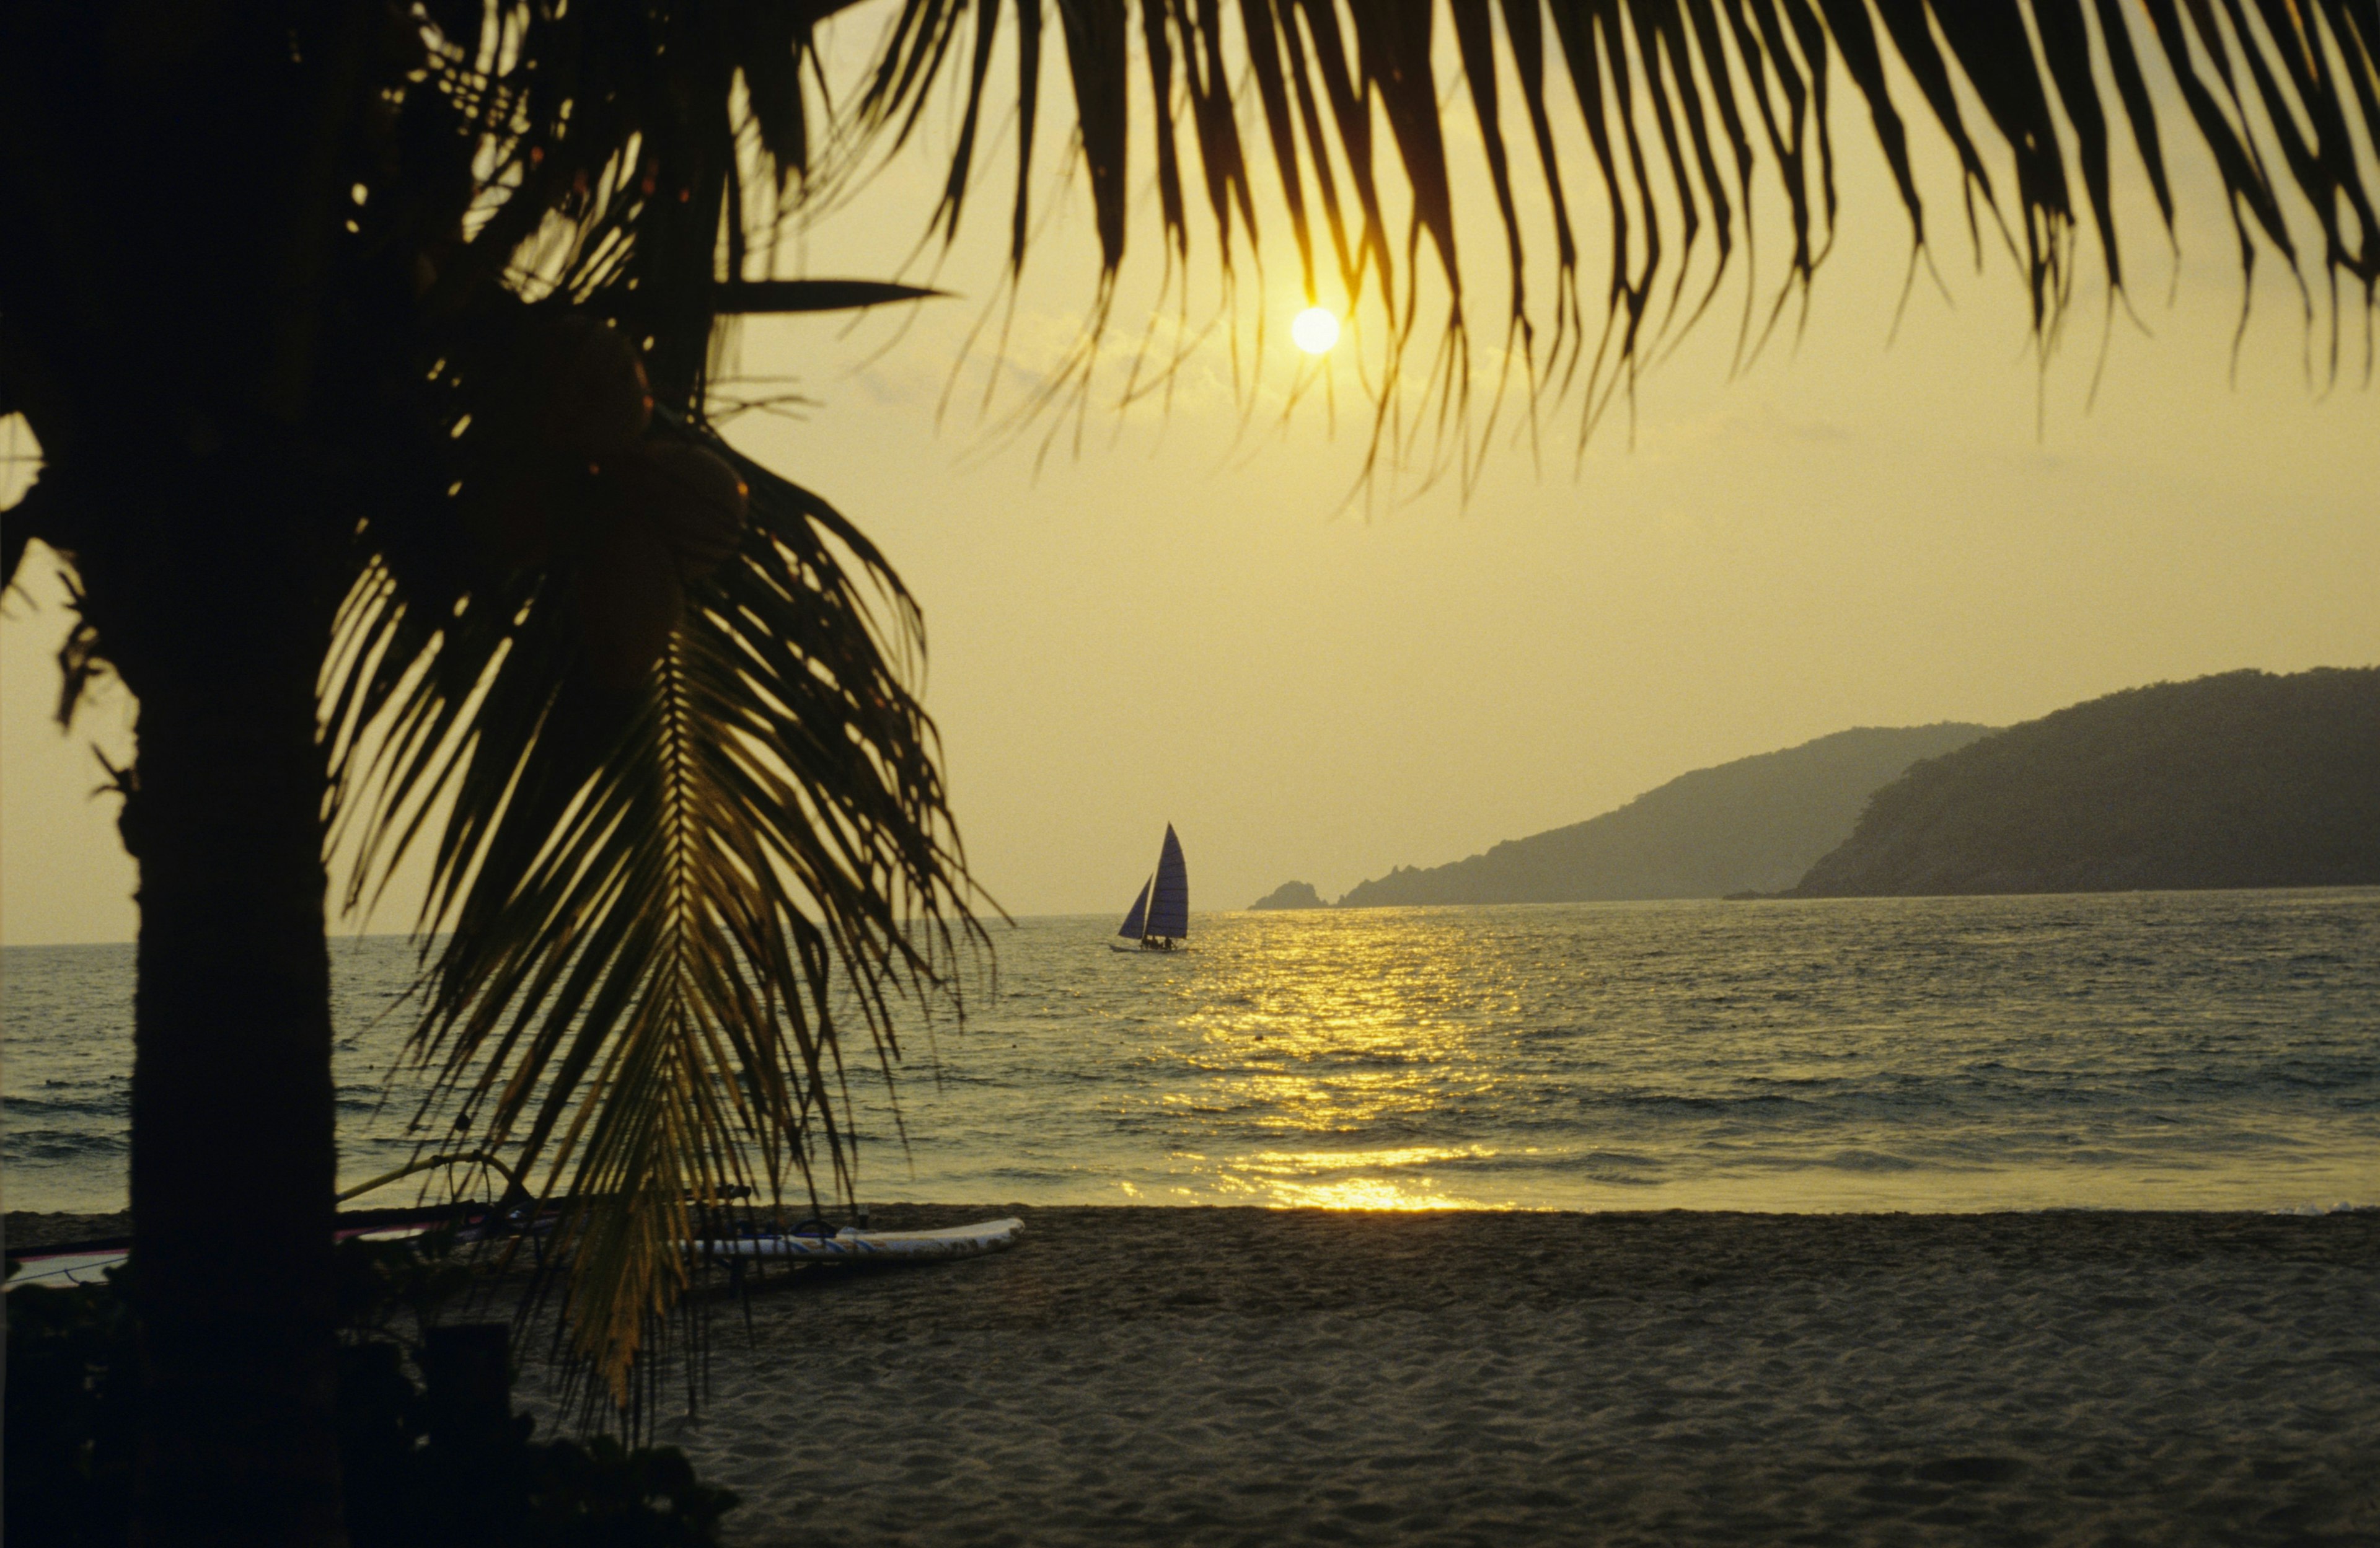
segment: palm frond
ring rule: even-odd
[[[477,1144],[512,1144],[570,1206],[577,1270],[565,1296],[578,1348],[620,1392],[645,1327],[676,1290],[688,1204],[745,1179],[774,1192],[847,1165],[838,1004],[891,1056],[897,998],[946,991],[952,954],[977,937],[926,719],[905,684],[918,620],[887,564],[825,503],[745,461],[756,521],[734,562],[643,620],[668,640],[655,667],[613,688],[588,625],[610,605],[581,554],[527,565],[474,563],[458,499],[506,453],[503,369],[524,302],[618,323],[682,436],[698,436],[718,318],[746,308],[905,298],[754,273],[756,252],[802,203],[846,193],[872,156],[904,148],[946,85],[958,120],[931,230],[954,238],[983,165],[983,124],[1014,115],[1008,270],[1025,263],[1043,128],[1044,0],[898,0],[846,109],[830,113],[812,31],[843,0],[550,7],[497,0],[424,0],[423,58],[382,95],[380,190],[355,216],[358,248],[411,284],[407,450],[374,485],[324,710],[339,739],[334,796],[374,877],[410,847],[428,846],[435,877],[422,925],[440,930],[422,1045]],[[1579,393],[1589,426],[1655,348],[1694,323],[1753,247],[1755,210],[1783,210],[1785,268],[1753,346],[1821,268],[1838,221],[1834,108],[1849,91],[1893,177],[1919,254],[1936,239],[1917,171],[1921,136],[1955,155],[1970,240],[2006,240],[2027,273],[2036,332],[2049,345],[2095,248],[2113,302],[2127,280],[2118,161],[2137,159],[2171,236],[2185,155],[2204,155],[2230,211],[2243,271],[2277,253],[2305,289],[2349,281],[2368,318],[2380,293],[2380,0],[1445,0],[1059,1],[1057,45],[1106,280],[1090,308],[1095,340],[1129,251],[1135,189],[1152,187],[1168,271],[1205,249],[1228,280],[1277,184],[1308,295],[1329,277],[1390,320],[1391,362],[1376,424],[1392,429],[1394,378],[1431,283],[1448,297],[1427,393],[1460,424],[1468,391],[1466,285],[1501,273],[1506,337],[1539,389]],[[1503,238],[1489,256],[1458,247],[1457,187],[1483,173]],[[1532,177],[1553,234],[1552,283],[1523,282],[1531,264]],[[1440,112],[1468,111],[1483,154],[1475,167],[1456,153]],[[1599,267],[1602,324],[1579,293]]]
[[[1892,175],[1919,250],[1935,239],[1915,163],[1921,136],[1933,135],[1957,157],[1970,231],[2007,237],[2028,275],[2035,326],[2047,341],[2074,295],[2079,250],[2095,248],[2113,300],[2129,275],[2118,194],[2119,141],[2147,175],[2168,236],[2176,215],[2172,154],[2204,154],[2233,218],[2244,268],[2276,252],[2303,284],[2349,280],[2367,311],[2380,299],[2380,7],[2372,0],[1059,0],[1062,67],[1103,269],[1112,277],[1127,260],[1134,189],[1154,184],[1163,246],[1178,261],[1205,240],[1224,274],[1258,235],[1258,166],[1269,164],[1309,294],[1316,284],[1316,201],[1349,303],[1376,295],[1402,340],[1417,323],[1415,260],[1426,246],[1449,294],[1448,327],[1464,332],[1466,281],[1498,278],[1522,349],[1572,361],[1592,331],[1575,291],[1583,248],[1599,235],[1608,252],[1600,369],[1625,371],[1671,326],[1695,318],[1752,239],[1755,207],[1781,195],[1787,266],[1771,312],[1816,274],[1837,217],[1830,102],[1848,80]],[[981,126],[1014,110],[1018,142],[1008,215],[1010,268],[1025,262],[1041,134],[1045,0],[899,0],[846,112],[829,112],[812,31],[841,2],[687,7],[526,7],[492,0],[446,0],[429,8],[447,38],[419,94],[486,167],[472,238],[443,268],[438,296],[459,308],[478,284],[510,273],[599,304],[656,343],[655,380],[672,401],[699,381],[714,280],[741,281],[751,247],[803,202],[844,191],[872,152],[904,150],[947,81],[958,122],[931,227],[953,238],[983,166]],[[1492,259],[1458,250],[1453,189],[1483,173],[1503,238]],[[1524,284],[1533,253],[1520,192],[1532,166],[1554,236],[1552,285]],[[1458,74],[1482,153],[1475,168],[1452,156],[1439,121]],[[1390,178],[1409,197],[1402,242],[1387,230]],[[738,134],[748,128],[759,160],[738,162]],[[1203,238],[1186,189],[1204,189]]]
[[[745,281],[723,283],[719,286],[714,307],[721,315],[783,314],[862,308],[941,296],[948,293],[929,288],[873,281],[813,279],[809,280]]]
[[[1226,61],[1243,58],[1310,295],[1315,278],[1305,187],[1318,187],[1350,300],[1374,290],[1390,319],[1412,322],[1414,254],[1427,247],[1451,296],[1447,327],[1463,332],[1465,280],[1482,260],[1458,256],[1450,157],[1439,117],[1454,73],[1463,78],[1503,238],[1498,260],[1514,335],[1533,353],[1536,321],[1549,320],[1551,353],[1580,347],[1585,330],[1573,290],[1581,237],[1571,180],[1584,173],[1608,214],[1607,354],[1597,363],[1626,369],[1669,325],[1697,317],[1751,236],[1755,201],[1781,194],[1790,241],[1785,292],[1808,285],[1827,250],[1836,213],[1829,87],[1847,77],[1863,103],[1922,251],[1933,239],[1914,163],[1919,132],[1937,134],[1958,158],[1971,227],[1989,221],[2015,246],[2029,279],[2035,328],[2047,341],[2072,296],[2085,222],[2114,298],[2127,281],[2113,171],[2117,130],[2125,131],[2171,232],[2175,200],[2156,102],[2161,76],[2188,109],[2182,133],[2209,157],[2238,228],[2244,267],[2266,248],[2308,280],[2303,235],[2319,234],[2321,272],[2356,284],[2367,310],[2380,284],[2379,163],[2380,14],[2368,0],[1248,0],[1228,14],[1208,0],[1142,0],[1136,103],[1122,103],[1123,0],[1062,0],[1080,139],[1105,267],[1124,261],[1131,124],[1148,122],[1164,243],[1178,257],[1194,243],[1177,119],[1187,118],[1205,182],[1214,260],[1228,272],[1242,234],[1255,237],[1252,170]],[[953,231],[974,176],[972,129],[993,93],[1030,102],[1036,67],[1020,54],[1013,84],[989,72],[1002,0],[901,0],[847,132],[904,139],[953,60],[969,59],[941,219]],[[1524,277],[1530,252],[1515,192],[1524,166],[1507,139],[1524,121],[1556,243],[1550,318],[1538,318]],[[1402,276],[1384,234],[1372,135],[1383,120],[1411,210]],[[1353,175],[1362,229],[1351,241],[1335,181],[1340,165]],[[1560,132],[1583,127],[1592,163],[1565,168]],[[1006,0],[1017,25],[1040,13],[1043,0]],[[1014,229],[1023,232],[1026,178],[1020,168]],[[1683,291],[1698,260],[1708,269],[1696,295]],[[1961,103],[1980,105],[1988,127],[1970,122]],[[1509,126],[1504,83],[1521,99]]]
[[[370,749],[350,733],[341,767],[362,830],[358,885],[425,839],[436,846],[424,931],[441,930],[417,1054],[444,1070],[430,1119],[516,1156],[516,1167],[568,1199],[561,1244],[574,1261],[564,1302],[576,1349],[620,1397],[650,1321],[681,1288],[697,1206],[748,1186],[769,1200],[847,1187],[852,1148],[836,1104],[845,1037],[863,1027],[883,1058],[897,1057],[896,1003],[957,992],[950,969],[979,939],[939,777],[933,729],[905,683],[922,632],[915,606],[880,554],[822,501],[740,460],[753,490],[753,526],[732,562],[689,588],[687,611],[655,666],[625,691],[598,680],[572,613],[587,600],[566,563],[447,610],[419,607],[384,565],[350,604],[333,706],[349,732],[376,728]]]

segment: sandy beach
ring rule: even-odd
[[[712,1297],[710,1397],[695,1420],[665,1420],[658,1433],[744,1498],[728,1536],[740,1548],[783,1545],[1755,1543],[2380,1544],[2380,1211],[2313,1216],[2112,1212],[1974,1215],[1502,1214],[903,1205],[874,1212],[886,1229],[1020,1215],[1028,1230],[1014,1252],[960,1263],[795,1275],[737,1300]],[[106,1221],[13,1216],[13,1241]],[[530,1360],[519,1396],[541,1407],[551,1374]]]
[[[812,1276],[783,1286],[718,1307],[710,1406],[662,1433],[746,1501],[731,1521],[737,1544],[1805,1543],[2380,1543],[2380,1212],[2321,1216],[2109,1213],[1950,1215],[1364,1214],[1213,1209],[910,1207],[877,1211],[887,1228],[1017,1213],[1029,1234],[1010,1254],[946,1265]]]

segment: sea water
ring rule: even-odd
[[[1959,1210],[2051,1207],[2298,1209],[2380,1204],[2380,889],[1965,899],[1554,905],[1196,915],[1186,953],[1112,953],[1111,918],[1038,918],[993,927],[998,975],[970,980],[965,1021],[908,1023],[889,1089],[862,1046],[848,1047],[863,1200],[1428,1207]],[[115,1209],[125,1202],[132,966],[130,947],[9,949],[5,957],[5,1193],[10,1209]],[[415,957],[402,940],[370,937],[334,945],[341,1170],[352,1181],[403,1161],[422,1082],[402,1060]]]

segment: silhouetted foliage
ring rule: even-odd
[[[1957,153],[1972,236],[1979,204],[2028,272],[2036,330],[2051,333],[2076,282],[2076,236],[2089,221],[2112,295],[2126,283],[2110,171],[2127,139],[2170,226],[2174,203],[2149,72],[2171,71],[2195,139],[2210,151],[2249,263],[2260,239],[2300,266],[2299,219],[2320,232],[2325,272],[2352,276],[2370,307],[2380,267],[2371,154],[2380,83],[2380,14],[2368,0],[2215,6],[2171,0],[1885,0],[1875,7],[1851,0],[1451,0],[1451,4],[1249,0],[1230,10],[1177,0],[1062,5],[1061,42],[1105,272],[1111,278],[1124,259],[1135,162],[1152,167],[1170,257],[1192,252],[1187,151],[1194,146],[1216,254],[1228,272],[1237,240],[1256,246],[1257,170],[1268,149],[1309,298],[1317,295],[1316,207],[1345,296],[1379,295],[1401,357],[1416,319],[1418,254],[1426,240],[1451,295],[1431,390],[1443,402],[1468,394],[1464,275],[1481,260],[1458,259],[1454,178],[1484,174],[1500,214],[1508,342],[1547,381],[1585,381],[1588,423],[1654,342],[1706,308],[1739,247],[1750,248],[1756,198],[1782,194],[1790,227],[1786,280],[1767,309],[1746,307],[1745,331],[1764,333],[1824,260],[1837,214],[1829,92],[1847,81],[1864,103],[1922,249],[1931,237],[1912,158],[1912,130],[1929,122]],[[939,218],[954,233],[972,181],[981,118],[1014,103],[1020,146],[1011,218],[1011,267],[1026,260],[1042,64],[1043,0],[905,0],[858,108],[861,127],[907,137],[931,94],[965,63],[967,88]],[[1507,88],[1516,90],[1555,236],[1551,315],[1535,308],[1524,276],[1527,229],[1514,190],[1530,174],[1509,139]],[[1579,300],[1582,246],[1600,236],[1608,253],[1599,330]],[[1461,168],[1442,130],[1461,84],[1477,136],[1479,164]],[[1393,176],[1412,197],[1407,229],[1392,233],[1380,184]],[[1594,164],[1566,167],[1555,129],[1584,127]],[[1961,95],[1982,108],[2010,156],[1995,173],[1990,140],[1969,125]],[[1004,24],[1014,40],[1014,81],[996,83],[989,70]],[[1716,251],[1707,281],[1688,291],[1689,272],[1706,238]],[[1893,96],[1894,66],[1917,85],[1922,112]],[[1261,134],[1242,125],[1247,83],[1261,109]],[[1143,111],[1155,137],[1145,154],[1129,145]],[[1570,203],[1581,182],[1604,228]]]
[[[2380,884],[2380,669],[2323,669],[2282,677],[2251,671],[2127,690],[2021,724],[1917,766],[1876,794],[1850,839],[1813,865],[1795,896],[1966,894]]]
[[[533,1440],[533,1418],[511,1411],[503,1387],[446,1402],[421,1376],[438,1308],[463,1288],[460,1270],[403,1244],[349,1240],[338,1251],[342,1325],[335,1415],[349,1537],[356,1548],[698,1548],[713,1544],[735,1495],[700,1481],[676,1448],[627,1448],[613,1438]],[[133,1445],[140,1395],[127,1274],[120,1270],[101,1286],[21,1288],[9,1293],[6,1539],[27,1548],[119,1548],[129,1540]]]
[[[74,1289],[26,1287],[7,1295],[5,1497],[5,1539],[12,1543],[73,1548],[126,1543],[129,1529],[139,1389],[133,1316],[121,1283]]]

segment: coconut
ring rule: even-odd
[[[653,399],[636,344],[600,320],[573,310],[540,319],[528,345],[527,391],[532,401],[536,433],[546,447],[588,465],[607,465],[631,454],[650,426]]]
[[[684,593],[668,549],[650,525],[634,512],[622,512],[597,535],[577,572],[575,587],[581,640],[592,673],[601,685],[618,692],[633,688],[648,675],[684,615]]]
[[[748,488],[734,466],[703,446],[686,441],[648,441],[634,463],[625,469],[630,506],[647,517],[674,556],[681,576],[696,581],[717,570],[740,546],[749,518]]]
[[[517,453],[494,456],[466,478],[460,498],[460,515],[475,559],[484,566],[501,571],[538,567],[549,562],[576,534],[592,493],[590,477],[584,467],[550,455]]]

